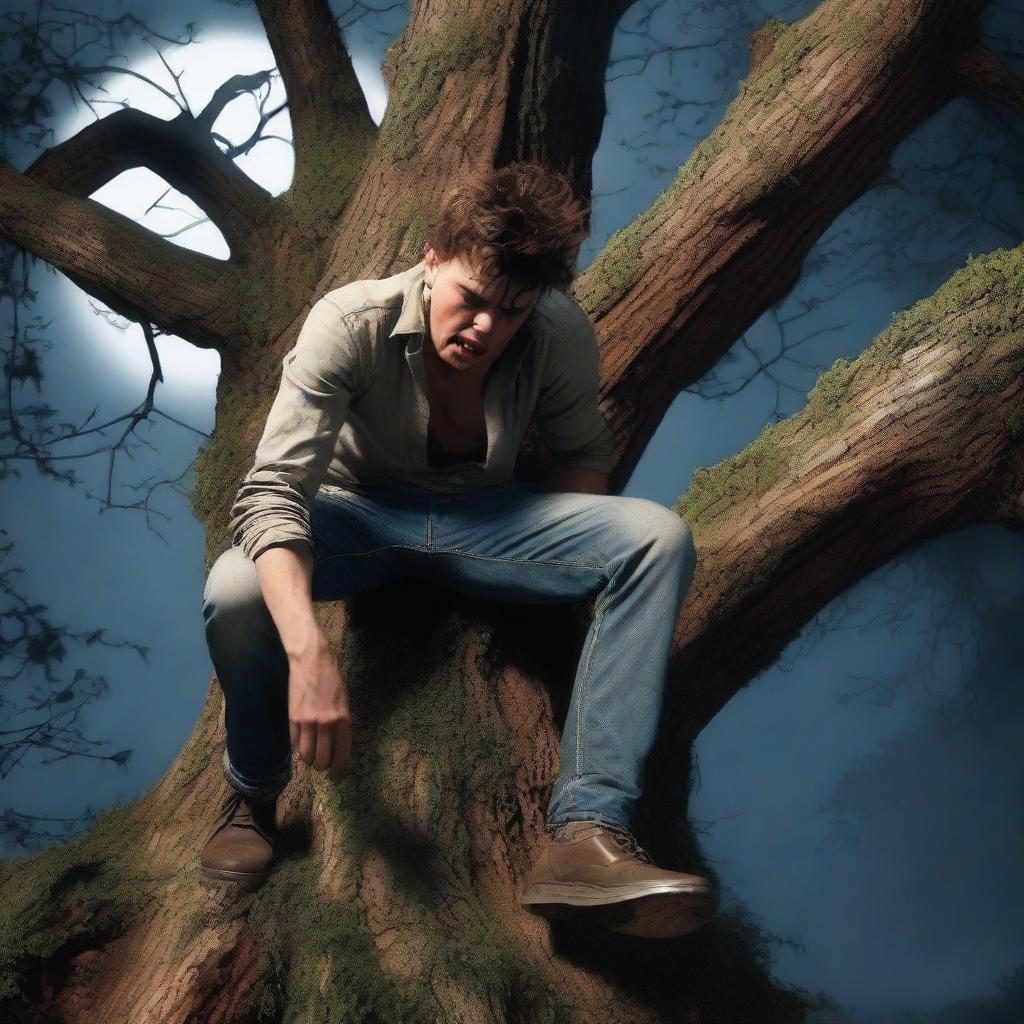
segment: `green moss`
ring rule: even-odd
[[[504,1024],[508,1006],[530,1010],[514,1019],[566,1024],[572,1017],[560,994],[515,953],[519,938],[505,933],[493,920],[492,910],[475,897],[471,838],[459,813],[469,799],[494,798],[498,807],[515,793],[512,740],[502,720],[479,722],[468,715],[464,679],[458,667],[470,659],[488,677],[490,634],[454,613],[423,635],[389,631],[386,643],[375,621],[365,633],[358,621],[351,621],[344,665],[355,721],[352,761],[336,781],[316,787],[327,818],[338,824],[340,862],[357,867],[371,857],[383,861],[396,904],[408,908],[409,936],[425,943],[413,978],[396,977],[384,972],[362,901],[357,899],[341,905],[317,896],[319,863],[310,852],[281,861],[247,915],[269,964],[261,986],[247,998],[247,1007],[272,1019],[287,1008],[284,1020],[322,1019],[417,1022],[447,1019],[453,1008],[441,1006],[428,978],[442,978],[480,1000],[489,1021]],[[427,765],[430,838],[411,834],[394,809],[394,801],[417,785],[416,768]],[[402,612],[403,594],[395,591],[388,605]]]
[[[751,49],[756,45],[762,45],[768,47],[765,53],[769,54],[781,35],[786,31],[790,23],[776,17],[769,17],[752,35]]]
[[[358,187],[377,138],[377,129],[373,124],[349,118],[343,123],[335,122],[333,109],[324,110],[328,122],[317,126],[307,126],[301,161],[289,190],[275,199],[285,217],[282,227],[297,227],[317,242],[323,242],[335,232],[345,209]],[[315,244],[310,250],[308,263],[316,263],[314,258],[322,250]],[[289,270],[301,268],[305,261],[294,259],[289,261]],[[360,96],[358,102],[362,105],[366,101]],[[322,267],[316,267],[318,279]]]
[[[751,106],[769,106],[793,76],[803,58],[821,44],[825,37],[823,29],[811,20],[812,15],[788,24],[778,22],[772,27],[778,32],[773,47],[760,63],[756,71],[741,81],[738,96],[732,107],[741,107],[748,112]]]
[[[257,894],[245,917],[259,939],[267,965],[260,983],[249,992],[239,1014],[286,1022],[330,1019],[355,1024],[365,1021],[400,1021],[412,1024],[432,1024],[437,1018],[437,1004],[426,982],[417,977],[399,981],[381,971],[379,961],[361,904],[338,904],[322,895],[318,883],[319,861],[312,851],[282,859]]]
[[[832,41],[845,50],[854,49],[871,39],[874,33],[872,25],[862,18],[850,16],[839,19],[832,34]]]
[[[1021,329],[1024,319],[1021,297],[1024,293],[1024,258],[1020,247],[1014,250],[1001,249],[970,259],[966,265],[949,278],[935,294],[924,298],[893,315],[891,326],[872,345],[874,362],[887,368],[898,366],[903,355],[940,326],[948,331],[951,323],[959,322],[959,331],[954,336],[960,345],[971,347],[994,336],[1010,336]]]
[[[278,283],[265,280],[253,272],[240,271],[233,275],[226,287],[227,297],[236,316],[232,332],[240,344],[247,343],[255,349],[266,345],[272,332],[271,327],[276,311],[280,310],[284,296],[277,291]]]
[[[195,875],[195,886],[189,886],[187,891],[192,902],[184,912],[184,920],[178,936],[173,945],[167,950],[166,957],[169,962],[176,963],[185,955],[186,951],[198,937],[212,922],[208,909],[200,895],[201,887],[210,885],[202,877],[197,861],[194,871]]]
[[[634,283],[641,264],[641,247],[648,241],[654,225],[667,218],[668,212],[678,207],[683,192],[702,180],[708,169],[723,151],[722,134],[717,132],[698,144],[669,187],[664,190],[653,203],[628,226],[613,234],[590,268],[578,278],[573,287],[574,296],[591,318],[599,318],[615,305]]]
[[[641,249],[649,240],[656,224],[664,222],[670,213],[680,206],[684,192],[703,181],[708,170],[724,150],[724,131],[718,129],[697,145],[668,188],[630,224],[612,235],[592,265],[578,278],[573,287],[574,296],[591,318],[598,319],[614,306],[632,286],[643,263]]]
[[[282,308],[276,304],[280,299],[273,294],[272,286],[255,279],[249,283],[249,287],[239,296],[236,305],[238,312],[237,323],[251,348],[258,350],[270,343],[272,335],[276,333],[276,325],[273,321],[274,311]]]
[[[446,935],[434,934],[425,951],[425,957],[465,992],[481,995],[484,1009],[490,1024],[505,1024],[508,1019],[528,1020],[533,1024],[568,1024],[578,1019],[568,998],[554,985],[547,985],[537,974],[536,967],[515,954],[522,936],[511,934],[494,921],[486,907],[468,904],[456,907],[454,918],[449,924]]]
[[[721,131],[717,131],[706,137],[697,145],[681,168],[675,180],[674,187],[677,194],[702,180],[707,170],[721,154],[725,148]]]
[[[535,970],[512,954],[517,939],[487,921],[484,908],[455,905],[452,918],[425,932],[421,959],[408,979],[383,972],[361,903],[339,904],[318,894],[317,861],[310,853],[283,861],[259,893],[246,918],[261,939],[261,948],[267,964],[260,983],[248,993],[238,1013],[259,1019],[291,1021],[331,1019],[353,1024],[391,1020],[405,1024],[432,1024],[447,1017],[429,980],[443,977],[473,996],[483,995],[488,1007],[512,1002],[537,1008],[538,1013],[528,1018],[538,1024],[567,1024],[572,1019],[568,1008],[555,993],[540,990]],[[488,1016],[496,1024],[505,1024],[503,1012]]]
[[[431,214],[418,205],[410,204],[395,213],[388,237],[391,265],[399,266],[419,262],[423,257],[423,245],[435,219]]]
[[[817,382],[809,393],[805,413],[819,428],[819,432],[833,432],[838,430],[842,423],[843,413],[849,394],[850,385],[856,373],[856,367],[848,360],[839,356],[830,369],[819,374]]]
[[[664,223],[670,212],[680,207],[683,192],[703,180],[708,169],[724,150],[725,140],[736,128],[749,120],[754,107],[769,105],[793,74],[804,57],[824,39],[821,30],[810,26],[805,18],[790,25],[772,18],[759,31],[768,33],[774,44],[757,69],[741,83],[740,91],[720,127],[697,146],[670,186],[628,226],[612,236],[591,267],[578,280],[573,294],[592,318],[599,318],[615,305],[635,282],[641,264],[641,248],[647,243],[655,224]],[[742,205],[776,189],[786,172],[785,160],[772,139],[759,136],[751,139],[748,149],[750,162],[760,164],[758,175],[749,195],[738,197]],[[813,111],[804,111],[809,120],[817,120]]]
[[[633,284],[641,265],[641,247],[645,244],[667,205],[675,202],[677,192],[674,184],[659,196],[652,205],[625,228],[613,234],[600,254],[588,270],[578,278],[573,288],[574,295],[591,318],[598,319],[615,305]]]
[[[463,802],[480,793],[492,794],[496,800],[511,800],[515,791],[513,736],[501,720],[478,721],[468,716],[464,679],[460,666],[487,645],[487,636],[456,613],[437,626],[429,648],[414,639],[407,646],[390,644],[382,662],[378,645],[364,645],[359,630],[350,628],[349,663],[344,667],[353,687],[372,694],[372,714],[365,714],[358,730],[360,774],[345,776],[349,787],[339,801],[338,812],[348,832],[359,835],[361,846],[348,852],[358,861],[369,846],[396,851],[394,869],[411,880],[423,877],[423,857],[413,847],[396,840],[397,820],[383,812],[390,805],[389,793],[410,793],[417,781],[408,775],[407,768],[425,762],[430,770],[426,780],[426,796],[433,820],[447,825],[443,845],[450,859],[447,869],[463,864],[466,874],[462,881],[469,886],[470,841],[459,816]],[[409,758],[396,763],[395,750],[408,750]],[[400,863],[403,848],[409,855],[408,872]],[[428,901],[435,897],[429,888],[421,894]],[[394,688],[380,685],[389,678]]]
[[[744,507],[767,491],[798,462],[806,459],[818,440],[832,437],[841,429],[845,411],[857,402],[857,396],[901,369],[903,356],[913,347],[929,342],[937,330],[965,357],[978,355],[978,346],[989,346],[996,337],[1007,358],[989,361],[985,388],[1003,389],[1024,370],[1024,246],[1013,250],[1000,249],[970,260],[933,294],[894,314],[891,323],[854,362],[841,357],[815,382],[805,407],[791,418],[768,426],[744,450],[716,466],[697,468],[691,485],[672,507],[691,523],[709,531],[722,527],[732,509]],[[1010,432],[1021,429],[1019,418],[1009,425]]]
[[[776,483],[789,468],[789,455],[782,440],[782,429],[780,425],[768,425],[744,450],[713,467],[698,467],[690,487],[673,505],[673,509],[691,524],[708,526],[729,510],[754,500]]]
[[[379,149],[394,162],[405,160],[415,152],[418,144],[417,124],[438,102],[443,86],[452,77],[464,73],[479,60],[492,70],[504,43],[504,26],[498,4],[481,13],[475,13],[465,7],[451,11],[439,25],[427,32],[418,32],[408,44],[406,34],[386,54],[384,69],[386,78],[393,82],[387,109],[378,137]]]
[[[723,119],[723,130],[728,124],[734,127],[748,124],[756,108],[765,109],[773,103],[794,77],[805,57],[823,44],[847,50],[860,46],[872,36],[872,26],[861,17],[837,6],[827,28],[815,13],[788,24],[777,19],[770,19],[758,30],[756,42],[766,47],[767,51],[759,60],[746,79],[741,81],[737,97]],[[809,123],[818,124],[828,113],[828,99],[803,106],[791,90],[786,97]],[[770,138],[764,141],[767,149],[777,148]]]
[[[6,895],[0,910],[0,1002],[26,998],[19,983],[32,964],[46,962],[64,947],[88,948],[92,939],[99,946],[106,938],[119,932],[147,900],[144,884],[148,879],[137,849],[140,827],[130,808],[117,805],[101,815],[90,829],[63,846],[56,846],[29,857],[12,859],[0,864],[0,890]]]

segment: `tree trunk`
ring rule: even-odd
[[[799,1021],[813,999],[773,983],[757,932],[742,915],[723,916],[695,935],[652,943],[569,922],[550,925],[518,907],[524,876],[541,850],[543,814],[558,767],[558,740],[588,609],[470,604],[449,591],[412,581],[352,598],[343,661],[355,723],[350,764],[330,777],[299,767],[278,805],[283,831],[277,863],[261,890],[239,899],[202,884],[197,855],[223,793],[221,695],[215,679],[193,735],[156,788],[65,846],[0,866],[6,896],[0,956],[0,1015],[15,1020],[174,1022],[283,1021],[638,1022]],[[0,164],[0,234],[50,261],[102,299],[222,353],[215,436],[200,457],[193,507],[207,529],[207,569],[227,544],[228,512],[279,383],[280,365],[315,297],[345,281],[402,270],[418,260],[431,211],[447,185],[472,166],[536,158],[566,169],[585,195],[604,112],[602,81],[612,30],[627,2],[590,4],[584,33],[569,5],[547,0],[420,0],[385,62],[392,98],[379,132],[371,125],[324,0],[261,4],[259,9],[290,97],[298,166],[291,190],[272,199],[204,148],[211,112],[172,129],[192,141],[163,156],[163,176],[203,180],[193,190],[233,247],[225,265],[166,244],[86,198],[102,179],[100,156],[117,147],[118,125],[88,128],[22,174]],[[687,808],[692,739],[831,597],[890,557],[929,536],[986,520],[1020,529],[1024,511],[1024,250],[981,256],[902,317],[853,363],[839,362],[812,390],[807,406],[718,467],[700,471],[675,507],[692,525],[701,562],[677,627],[672,688],[650,769],[642,826],[654,857],[666,866],[707,871],[691,833],[677,830]],[[620,490],[674,395],[709,369],[739,334],[794,283],[807,250],[842,209],[869,187],[897,143],[969,82],[1017,104],[1021,88],[972,38],[981,0],[835,0],[790,27],[771,21],[754,36],[752,71],[724,118],[654,205],[614,239],[575,289],[601,335],[604,408],[620,453],[612,490]],[[522,473],[539,472],[545,453],[528,444]],[[336,605],[317,608],[329,635],[339,636]],[[118,262],[95,256],[116,235]]]

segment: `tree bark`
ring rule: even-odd
[[[221,231],[232,252],[243,250],[251,230],[267,216],[270,196],[217,147],[210,136],[210,127],[217,118],[204,111],[205,117],[194,119],[183,113],[169,123],[139,110],[123,109],[97,121],[72,138],[46,151],[25,173],[35,181],[70,195],[86,198],[125,170],[142,165],[147,166],[209,213],[211,219]],[[246,82],[247,88],[254,88],[256,83]]]
[[[812,998],[774,984],[756,931],[742,915],[724,916],[694,936],[651,943],[568,922],[550,925],[519,909],[522,881],[542,847],[542,818],[557,767],[560,724],[586,624],[579,609],[470,604],[442,589],[412,582],[354,597],[342,659],[356,723],[350,765],[330,778],[299,767],[278,808],[284,831],[275,868],[260,891],[241,900],[202,885],[197,854],[223,791],[221,697],[215,679],[193,735],[157,786],[66,846],[0,866],[6,894],[0,954],[0,1013],[13,1020],[173,1022],[282,1020],[527,1022],[800,1021]],[[96,249],[115,217],[48,174],[0,169],[0,233],[61,267],[92,294],[117,301],[222,354],[215,436],[200,457],[193,507],[207,529],[207,569],[226,544],[227,513],[260,435],[286,353],[315,297],[348,280],[389,273],[418,261],[430,213],[446,186],[469,168],[532,156],[566,169],[585,194],[603,115],[602,74],[621,1],[589,5],[584,33],[566,5],[547,0],[420,0],[386,61],[392,97],[379,133],[368,126],[323,1],[258,4],[283,75],[295,89],[297,178],[285,196],[226,203],[232,181],[193,193],[245,213],[247,247],[219,266],[118,223],[138,252],[132,274]],[[720,466],[700,471],[675,507],[692,525],[701,563],[677,626],[672,690],[652,761],[644,817],[649,848],[665,866],[707,871],[692,835],[679,827],[689,793],[689,748],[698,732],[840,589],[922,539],[985,520],[1021,529],[1024,495],[1024,251],[981,256],[902,317],[853,363],[841,361],[818,382],[805,407]],[[1014,102],[1020,87],[973,39],[980,2],[835,0],[790,27],[772,21],[754,36],[751,73],[718,128],[698,147],[669,190],[611,243],[575,289],[601,335],[604,407],[620,453],[612,491],[620,490],[672,398],[714,364],[736,336],[790,287],[813,240],[872,182],[896,144],[965,86]],[[317,609],[330,636],[339,637],[336,606]],[[544,459],[535,443],[523,458],[524,473]],[[63,203],[32,221],[57,190]]]

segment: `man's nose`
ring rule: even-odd
[[[482,311],[477,313],[474,323],[474,328],[483,333],[488,333],[492,328],[494,319],[492,315]]]

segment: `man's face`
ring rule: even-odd
[[[428,245],[425,249],[425,282],[431,288],[430,311],[430,333],[435,362],[442,378],[455,383],[481,380],[531,312],[540,294],[540,288],[528,289],[509,278],[500,277],[486,284],[478,278],[475,269],[460,256],[442,262]],[[462,345],[468,343],[470,351]]]

